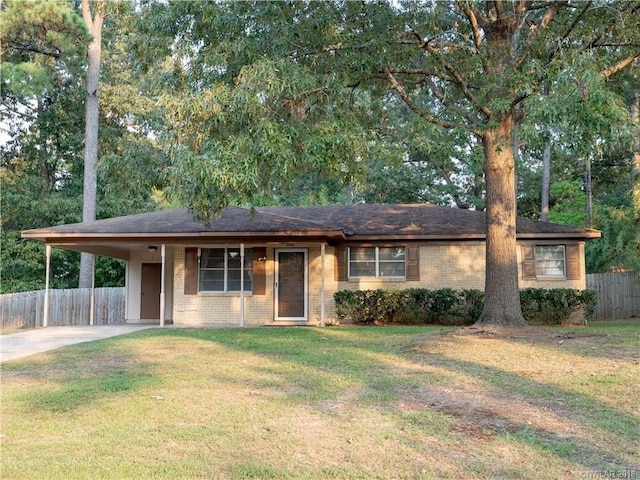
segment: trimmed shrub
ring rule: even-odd
[[[582,313],[583,318],[588,318],[594,315],[597,299],[595,292],[589,290],[561,289],[541,289],[530,288],[521,290],[520,294],[523,313],[525,317],[530,323],[541,324],[559,324],[568,322],[572,316]]]
[[[458,291],[451,289],[430,290],[418,288],[401,290],[371,290],[359,291],[343,290],[335,293],[336,313],[340,320],[364,324],[382,323],[413,324],[443,324],[454,325],[471,324],[477,320],[482,310],[483,295],[481,291],[475,290],[468,290]]]
[[[370,324],[374,323],[468,325],[475,323],[479,319],[483,309],[484,293],[478,290],[455,290],[447,288],[435,290],[412,288],[403,290],[343,290],[335,293],[336,314],[340,320],[361,324]],[[596,296],[594,292],[587,290],[582,291],[570,289],[538,289],[531,288],[521,290],[520,296],[524,316],[530,323],[543,324],[560,324],[581,313],[585,316],[591,316],[595,310]]]

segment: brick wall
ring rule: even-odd
[[[175,325],[210,325],[223,326],[240,325],[241,314],[239,293],[184,295],[184,266],[185,254],[184,248],[176,247],[174,260],[174,291],[173,320]],[[245,293],[245,308],[244,325],[263,325],[266,319],[273,319],[273,249],[267,249],[266,273],[267,278],[265,295],[254,296],[250,293]]]
[[[239,293],[184,295],[184,248],[176,248],[174,268],[174,298],[173,317],[175,325],[240,325],[240,297]],[[268,247],[265,269],[266,279],[266,288],[265,295],[254,295],[245,292],[245,308],[244,325],[262,325],[274,322],[274,300],[275,268],[274,257],[275,251],[273,247]],[[308,278],[308,324],[320,324],[321,308],[321,274],[322,266],[320,245],[289,245],[298,248],[307,248],[309,273]],[[333,302],[333,293],[337,290],[333,272],[334,264],[333,247],[326,247],[325,258],[325,315],[328,320],[335,319],[335,310]]]
[[[470,288],[484,290],[484,278],[485,246],[483,242],[469,242],[459,245],[425,245],[420,247],[420,281],[408,281],[392,279],[361,279],[336,282],[334,271],[335,266],[334,247],[327,246],[325,250],[325,319],[328,324],[335,320],[335,307],[332,295],[339,290],[426,288],[431,289],[447,288],[460,289]],[[240,325],[240,297],[239,293],[184,295],[184,248],[175,248],[173,320],[176,325]],[[274,323],[274,248],[270,246],[267,250],[266,273],[266,295],[245,294],[245,325],[262,325]],[[321,248],[319,244],[290,245],[299,248],[307,248],[309,273],[308,278],[308,324],[317,325],[321,319],[321,291],[322,275]],[[580,245],[582,277],[578,280],[522,280],[521,269],[521,249],[517,249],[521,288],[585,288],[584,245]]]
[[[432,245],[420,247],[420,281],[409,281],[394,279],[375,278],[367,279],[355,279],[340,283],[339,288],[352,290],[422,288],[432,289],[447,288],[461,289],[468,288],[484,289],[484,243],[477,242],[460,245]]]

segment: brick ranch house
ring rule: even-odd
[[[392,205],[363,204],[350,206],[229,208],[207,225],[193,219],[186,209],[166,210],[90,222],[24,231],[22,237],[45,242],[49,258],[52,246],[123,259],[126,263],[125,321],[132,323],[171,323],[184,326],[231,325],[324,325],[335,320],[334,292],[345,289],[400,289],[416,287],[428,288],[483,289],[485,265],[485,213],[426,204]],[[518,218],[517,223],[518,261],[520,287],[585,289],[584,247],[586,240],[601,236],[598,231]]]

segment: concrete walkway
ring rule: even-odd
[[[130,333],[149,328],[157,327],[155,325],[104,325],[99,326],[54,326],[29,330],[0,336],[0,363],[55,349],[69,345],[91,341]]]

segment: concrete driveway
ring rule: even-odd
[[[0,336],[0,363],[55,349],[69,345],[91,341],[130,333],[149,328],[157,327],[154,325],[102,325],[100,326],[55,326],[34,329],[16,333]]]

